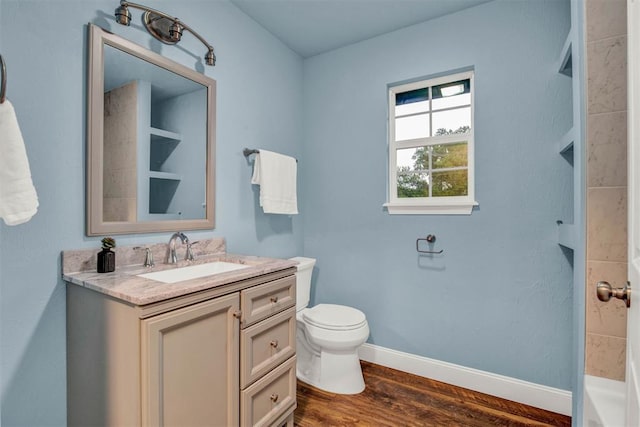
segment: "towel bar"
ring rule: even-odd
[[[247,157],[252,154],[259,154],[259,150],[255,149],[252,149],[244,148],[243,151],[244,156]]]
[[[258,149],[254,149],[244,148],[243,151],[243,155],[246,157],[250,156],[252,154],[259,154],[260,151]],[[296,164],[298,162],[297,158],[296,160]]]
[[[0,55],[0,65],[2,74],[0,90],[0,104],[4,103],[5,102],[6,94],[6,74],[7,76],[5,63],[2,57],[2,55]]]

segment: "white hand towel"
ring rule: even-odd
[[[292,157],[260,149],[254,161],[254,169],[251,183],[260,185],[260,206],[262,206],[264,213],[281,214],[298,214],[297,203],[297,165],[296,160]]]
[[[0,106],[0,215],[7,225],[17,225],[29,221],[37,211],[39,205],[36,191],[33,185],[25,147],[13,106],[9,101],[5,100]]]

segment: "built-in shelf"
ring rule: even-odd
[[[176,191],[180,184],[182,176],[174,173],[165,172],[149,171],[149,209],[148,214],[159,214],[163,215],[170,214],[176,211],[176,207],[172,204]],[[170,217],[164,217],[166,220]]]
[[[162,120],[168,106],[161,107],[152,101],[152,93],[154,89],[149,81],[140,80],[138,84],[137,103],[137,132],[138,136],[137,161],[138,173],[145,177],[138,187],[137,198],[137,205],[138,217],[145,221],[152,220],[167,220],[180,219],[179,198],[175,200],[176,192],[189,168],[189,164],[181,164],[181,151],[183,135],[171,130],[181,130],[186,129],[179,126],[166,131],[165,126],[172,127]]]
[[[166,171],[169,170],[175,170],[175,163],[172,168],[170,159],[182,140],[182,135],[177,133],[157,128],[151,126],[149,129],[150,143],[149,148],[149,184],[148,219],[164,220],[173,219],[180,219],[179,214],[175,212],[176,208],[174,205],[173,200],[178,187],[183,178],[180,174]]]
[[[151,213],[147,216],[146,220],[152,220],[150,221],[159,220],[177,220],[181,219],[181,215],[178,213]]]
[[[182,175],[166,172],[153,171],[149,171],[149,178],[156,179],[168,180],[177,181],[181,181],[182,179]]]
[[[570,249],[574,249],[576,242],[576,229],[575,225],[571,224],[558,224],[558,243],[563,246]]]
[[[572,32],[570,30],[562,49],[558,60],[557,67],[558,72],[567,76],[572,77]]]
[[[161,141],[162,139],[172,141],[179,141],[183,138],[180,134],[158,128],[150,127],[150,133],[152,140]]]
[[[561,154],[565,154],[573,149],[574,142],[575,136],[574,128],[571,128],[561,139],[558,144],[558,152]]]
[[[572,45],[573,33],[570,29],[562,48],[556,66],[558,72],[569,77],[573,78],[573,69],[572,64],[573,60],[572,53]],[[573,168],[574,156],[574,143],[576,139],[576,129],[572,126],[557,143],[557,151]],[[575,249],[577,240],[576,227],[572,224],[565,224],[559,221],[558,226],[558,243],[565,248]],[[573,174],[577,173],[573,170]]]

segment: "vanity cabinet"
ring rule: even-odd
[[[293,425],[293,412],[296,406],[295,309],[295,269],[289,269],[142,306],[132,304],[116,297],[73,284],[67,286],[68,425],[155,426],[274,426]]]
[[[200,426],[213,425],[236,425],[238,418],[237,396],[238,392],[238,367],[239,353],[238,338],[239,322],[232,316],[239,310],[239,296],[234,293],[146,319],[141,321],[141,351],[142,369],[141,373],[142,417],[142,425],[154,426],[167,425],[179,425]]]

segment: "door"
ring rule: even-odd
[[[640,0],[627,0],[628,40],[628,196],[628,261],[628,278],[632,286],[631,303],[628,313],[627,328],[627,355],[626,378],[627,395],[626,404],[626,426],[640,426],[640,400],[639,396],[640,372],[640,201]]]
[[[239,320],[233,316],[239,309],[239,295],[236,293],[173,311],[141,321],[142,345],[142,426],[230,426],[238,424],[239,412]]]

